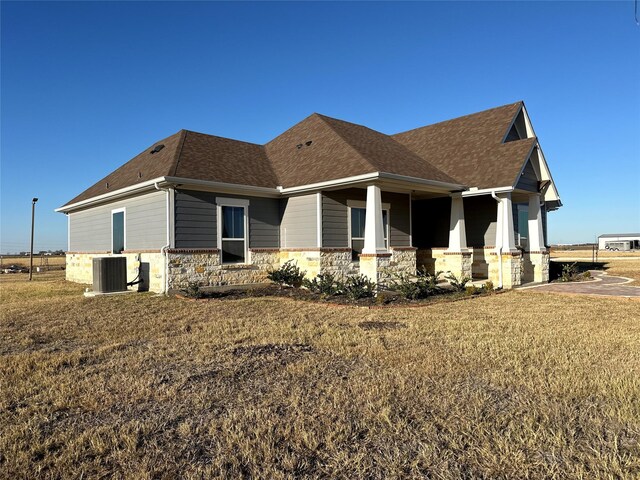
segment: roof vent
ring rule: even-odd
[[[152,154],[158,153],[160,151],[164,148],[164,144],[158,144],[160,145],[156,145],[150,152]]]
[[[109,186],[109,184],[110,183],[106,182],[105,186],[108,190]]]
[[[297,149],[301,149],[303,145],[304,144],[297,144],[296,147]]]
[[[312,143],[312,141],[310,140],[306,142],[305,143],[306,146],[310,146]]]
[[[141,179],[142,177],[142,172],[138,172],[138,176],[137,174],[138,179]]]

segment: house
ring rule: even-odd
[[[125,255],[131,280],[141,267],[147,288],[159,292],[184,287],[193,280],[205,285],[254,283],[265,279],[267,271],[293,259],[311,277],[325,271],[340,274],[361,273],[378,282],[393,272],[413,272],[419,267],[490,280],[506,289],[529,281],[548,282],[547,213],[561,207],[560,198],[523,102],[519,102],[389,136],[363,126],[314,113],[263,146],[184,130],[157,142],[60,208],[68,216],[67,280],[91,284],[93,256]]]

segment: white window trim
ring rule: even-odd
[[[353,251],[353,246],[352,241],[354,238],[357,240],[364,240],[364,237],[353,237],[352,238],[351,216],[351,212],[352,208],[365,209],[366,211],[365,202],[355,201],[347,201],[348,208],[347,206],[348,233],[349,247]],[[387,211],[387,224],[384,233],[385,244],[387,249],[391,248],[390,247],[390,204],[386,203],[382,203],[382,211]]]
[[[123,212],[123,251],[126,251],[127,237],[126,233],[127,229],[126,224],[127,224],[126,219],[127,214],[126,213],[126,207],[120,208],[111,210],[111,237],[110,241],[111,245],[111,255],[121,255],[122,253],[114,253],[113,236],[114,232],[113,231],[113,219],[114,213]]]
[[[219,251],[221,265],[244,265],[251,264],[248,257],[249,251],[249,223],[248,208],[250,203],[249,200],[244,199],[240,199],[220,197],[216,197],[217,213],[217,243]],[[244,239],[225,239],[225,241],[244,241],[244,262],[238,263],[223,263],[222,234],[222,224],[223,220],[222,211],[222,207],[239,207],[243,208],[244,228]]]

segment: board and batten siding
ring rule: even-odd
[[[148,194],[117,201],[69,214],[69,251],[76,252],[98,252],[111,251],[112,233],[111,229],[112,215],[112,210],[125,208],[125,250],[144,250],[161,249],[167,242],[166,207],[166,192],[154,192]]]
[[[323,192],[322,197],[322,246],[329,248],[344,248],[349,246],[348,231],[349,233],[348,200],[366,202],[366,191],[362,189],[346,189],[337,191]],[[410,195],[388,192],[381,192],[382,203],[388,203],[390,207],[389,218],[390,247],[411,246],[411,228]]]
[[[531,192],[538,192],[538,178],[536,174],[530,159],[525,166],[519,179],[516,185],[516,189],[524,190]]]
[[[318,247],[318,199],[317,194],[304,195],[286,198],[281,201],[281,224],[280,228],[281,246],[284,248],[311,248]]]
[[[216,198],[219,197],[249,200],[248,214],[249,218],[249,248],[279,248],[279,229],[280,203],[279,199],[243,196],[241,195],[223,194],[185,190],[175,190],[175,248],[217,248],[217,209]]]

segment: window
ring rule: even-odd
[[[518,244],[523,248],[528,249],[528,205],[524,204],[519,204],[516,206],[517,210],[517,236]]]
[[[366,208],[357,208],[351,207],[351,219],[351,235],[352,261],[358,261],[359,256],[362,252],[364,245],[365,228]],[[385,245],[388,249],[388,209],[382,209],[383,225],[383,230]]]
[[[248,201],[228,199],[229,200],[218,199],[219,203],[218,213],[219,217],[218,221],[221,258],[223,264],[231,264],[246,263],[247,241],[247,218],[246,211],[248,205]]]
[[[122,253],[125,249],[125,213],[124,209],[112,211],[112,252],[116,254]]]

